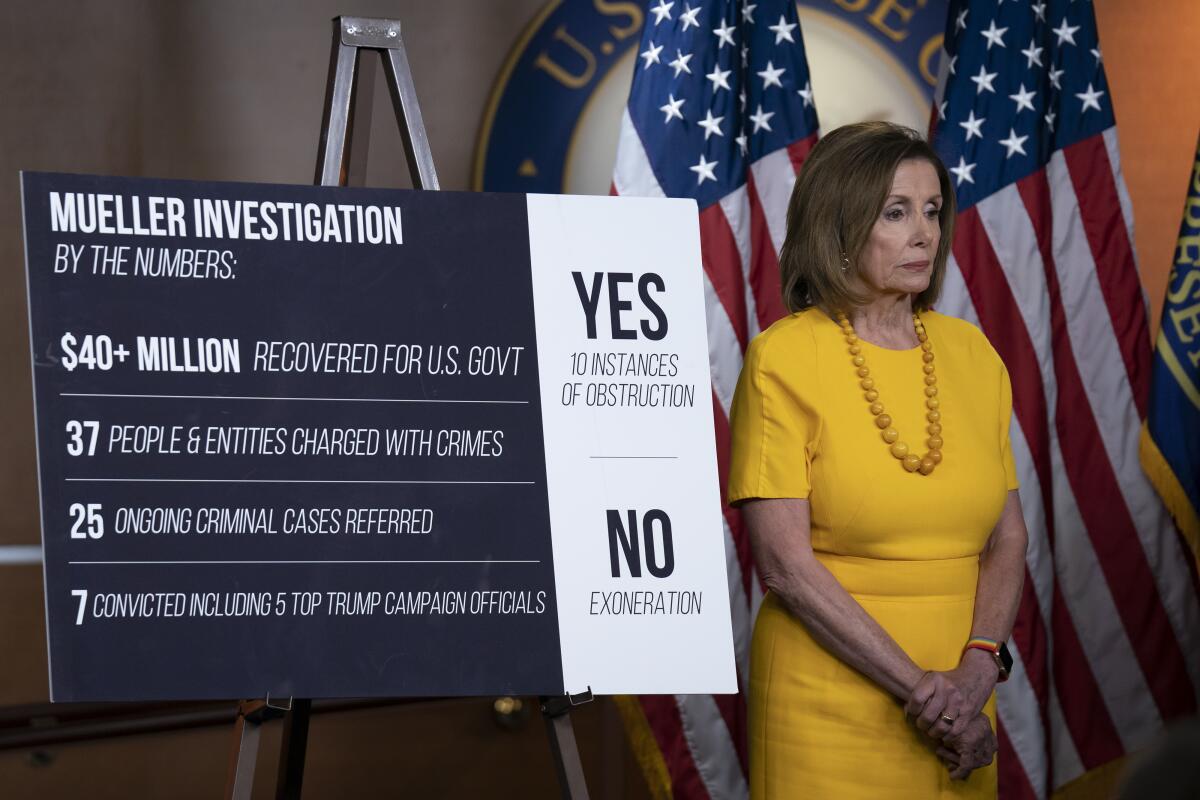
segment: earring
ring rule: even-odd
[[[850,263],[847,254],[843,251],[841,254],[841,271],[844,273],[849,271]]]

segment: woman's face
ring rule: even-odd
[[[918,294],[928,287],[940,238],[939,212],[942,204],[941,189],[937,173],[932,164],[923,159],[910,159],[901,162],[895,172],[891,189],[860,256],[859,278],[868,294],[875,297],[899,294]]]

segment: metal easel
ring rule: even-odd
[[[333,19],[333,41],[314,183],[321,186],[364,186],[372,107],[375,69],[359,70],[359,57],[363,50],[375,50],[381,57],[414,188],[433,191],[440,188],[401,35],[399,20],[341,16]],[[289,698],[285,706],[269,699],[243,701],[239,705],[225,795],[230,800],[251,800],[261,724],[269,720],[283,717],[283,732],[276,789],[277,800],[300,799],[312,700]],[[569,712],[571,708],[593,700],[590,689],[581,694],[539,698],[563,800],[588,800],[588,793]]]

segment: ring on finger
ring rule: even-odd
[[[955,721],[955,718],[945,714],[940,715],[940,719],[948,724],[953,725]]]

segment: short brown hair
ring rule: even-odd
[[[929,286],[912,300],[915,311],[930,309],[940,292],[952,242],[956,209],[954,191],[947,170],[934,150],[913,129],[877,120],[838,127],[822,137],[804,162],[790,199],[785,240],[780,255],[783,302],[792,313],[815,305],[829,312],[844,311],[867,300],[854,291],[849,279],[858,276],[858,260],[892,187],[895,171],[902,161],[919,158],[929,162],[937,173],[943,198],[939,214],[940,240],[933,262]],[[843,271],[843,255],[850,261],[850,269]]]

